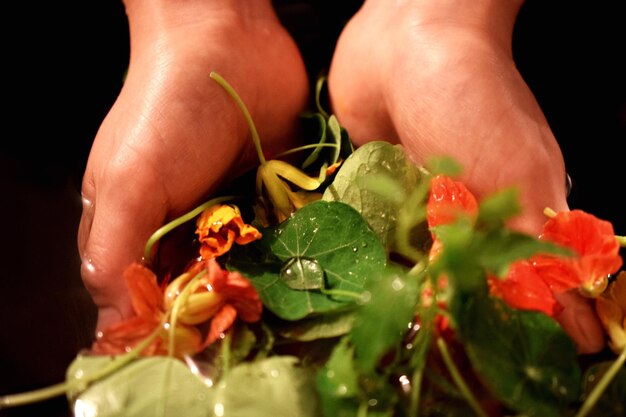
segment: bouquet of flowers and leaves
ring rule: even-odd
[[[626,277],[619,252],[626,239],[615,235],[612,224],[580,210],[555,213],[546,207],[546,223],[539,237],[511,231],[504,223],[519,212],[515,189],[503,190],[480,201],[456,178],[460,168],[451,160],[439,159],[418,167],[406,157],[402,146],[376,140],[354,150],[345,128],[319,104],[323,79],[318,83],[316,109],[302,116],[312,143],[271,159],[265,157],[250,115],[232,87],[215,72],[211,77],[228,92],[248,119],[260,163],[251,182],[254,195],[220,195],[156,231],[147,243],[144,262],[129,265],[124,274],[136,315],[102,331],[89,349],[75,357],[63,383],[40,390],[0,397],[0,409],[66,394],[76,416],[299,416],[303,417],[462,416],[622,416],[626,414]],[[562,308],[554,295],[575,288],[591,299],[606,331],[608,346],[601,354],[582,358],[572,340],[555,319]],[[174,228],[193,220],[196,234],[189,237],[197,250],[181,270],[159,276],[151,266],[155,244]],[[305,155],[297,166],[285,161],[287,154]]]

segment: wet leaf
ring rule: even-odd
[[[330,338],[344,335],[350,331],[354,320],[355,312],[351,310],[334,312],[303,319],[296,322],[288,322],[284,325],[279,325],[276,329],[278,334],[286,338],[302,341],[310,341],[323,338]]]
[[[575,345],[558,323],[542,313],[522,311],[509,308],[501,300],[479,295],[467,299],[458,318],[459,331],[472,364],[486,385],[498,399],[511,408],[528,416],[561,417],[567,405],[578,399],[580,375]]]
[[[318,398],[315,387],[314,375],[311,370],[300,365],[298,358],[291,356],[277,356],[239,365],[232,369],[214,389],[213,406],[207,409],[207,415],[216,415],[226,417],[276,417],[283,416],[316,417],[321,415]]]
[[[398,212],[398,206],[383,198],[376,192],[364,186],[369,178],[375,179],[385,176],[395,179],[400,186],[396,189],[404,194],[398,197],[401,201],[419,182],[420,177],[417,167],[407,158],[401,145],[393,145],[387,142],[374,141],[363,145],[355,150],[344,162],[333,182],[324,192],[323,199],[327,201],[340,201],[348,204],[355,208],[365,219],[380,238],[386,247],[392,244],[397,224]]]
[[[621,368],[605,390],[602,395],[589,414],[590,417],[621,417],[626,415],[626,368]],[[612,364],[614,362],[601,362],[591,366],[585,373],[583,389],[586,397]]]
[[[324,366],[318,373],[316,379],[317,387],[321,400],[324,416],[343,416],[348,417],[356,415],[359,406],[358,397],[360,390],[358,384],[358,375],[354,369],[354,348],[350,346],[348,338],[343,338],[333,351],[331,357]]]
[[[210,415],[211,392],[208,386],[197,376],[192,373],[186,365],[179,360],[166,357],[152,357],[137,360],[125,366],[111,375],[90,386],[76,397],[72,399],[73,409],[76,416],[121,417],[136,417],[166,415],[174,415],[194,417],[206,417]],[[82,379],[111,363],[112,358],[101,356],[78,356],[69,367],[67,373],[68,380]]]
[[[379,240],[359,214],[349,205],[338,202],[316,201],[301,208],[291,217],[275,228],[262,230],[263,238],[251,244],[233,249],[229,258],[228,267],[239,271],[250,280],[261,296],[264,306],[281,318],[288,320],[297,320],[308,316],[337,310],[354,302],[362,291],[365,283],[371,277],[376,277],[386,264],[386,254]],[[298,270],[286,275],[286,268],[295,263],[316,264],[314,273],[298,276]],[[321,291],[339,290],[351,293],[354,297],[326,294]],[[323,290],[320,286],[319,266],[323,272]]]
[[[372,372],[384,354],[401,340],[408,331],[408,325],[415,318],[418,295],[418,285],[416,276],[407,276],[401,269],[389,267],[379,279],[369,281],[367,287],[369,301],[358,310],[350,335],[357,353],[355,362],[360,372],[367,374]]]

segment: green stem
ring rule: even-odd
[[[191,220],[200,214],[206,209],[214,205],[237,198],[234,196],[223,196],[211,199],[197,207],[191,211],[177,218],[166,224],[153,233],[147,241],[144,251],[144,261],[150,263],[153,246],[165,235],[179,226]]]
[[[414,264],[414,265],[411,269],[407,274],[407,275],[412,276],[417,276],[424,272],[427,266],[427,262],[423,259]]]
[[[254,144],[257,152],[260,163],[264,164],[266,161],[263,153],[259,136],[251,116],[247,108],[238,94],[230,84],[221,76],[217,72],[212,71],[209,76],[215,81],[229,94],[243,114],[249,126]]]
[[[222,379],[228,374],[230,370],[231,354],[231,338],[230,331],[225,334],[225,337],[222,342],[221,351],[223,365],[222,368]]]
[[[368,413],[368,405],[367,401],[361,401],[358,408],[356,417],[367,417]]]
[[[168,346],[168,355],[173,357],[175,349],[175,339],[174,334],[175,328],[177,324],[177,320],[179,312],[183,304],[187,302],[189,295],[192,290],[193,284],[199,280],[207,271],[204,269],[198,273],[188,282],[174,302],[171,312],[171,317],[169,330],[170,334]]]
[[[621,236],[615,235],[616,239],[621,247],[622,247],[626,248],[626,236]]]
[[[437,340],[437,345],[447,368],[451,375],[451,376],[457,387],[477,416],[483,417],[487,417],[487,415],[471,392],[453,361],[450,355],[445,341],[440,336]]]
[[[129,352],[114,358],[110,363],[83,379],[78,379],[27,392],[9,395],[0,397],[0,409],[29,404],[53,398],[66,393],[71,389],[81,385],[86,386],[109,375],[137,358],[144,349],[159,335],[166,320],[167,316],[164,316],[162,321],[153,333],[136,346]]]
[[[278,159],[290,154],[301,151],[313,148],[324,147],[338,148],[339,146],[337,144],[333,143],[316,143],[318,144],[313,144],[303,145],[299,147],[293,148],[286,151],[280,153],[274,156],[274,159]]]
[[[63,395],[73,385],[67,382],[64,382],[40,389],[16,394],[8,395],[0,397],[0,409],[29,404],[53,398],[60,395]]]
[[[421,391],[422,380],[423,378],[423,366],[418,366],[415,370],[412,376],[411,383],[412,383],[410,397],[409,416],[413,417],[418,415]]]
[[[595,405],[613,379],[622,368],[626,360],[626,347],[624,347],[620,354],[594,387],[575,417],[583,417],[587,415]]]
[[[316,106],[320,114],[322,114],[325,119],[329,119],[329,114],[324,110],[321,104],[320,99],[321,91],[325,82],[326,82],[326,78],[327,77],[323,76],[317,79],[316,85],[316,89],[315,100]]]
[[[358,300],[362,300],[363,296],[361,293],[357,293],[345,290],[334,289],[330,289],[328,290],[324,288],[319,289],[322,294],[330,296],[334,296],[345,297]]]

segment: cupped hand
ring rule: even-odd
[[[276,18],[269,0],[250,2],[227,1],[153,2],[127,0],[125,4],[130,28],[131,54],[126,80],[119,96],[99,129],[89,156],[83,182],[84,207],[80,225],[78,241],[82,263],[82,277],[99,310],[97,329],[101,329],[131,314],[131,305],[121,273],[131,262],[141,260],[147,239],[158,227],[199,205],[226,180],[252,166],[256,156],[245,120],[232,100],[208,74],[215,70],[233,86],[248,108],[259,132],[266,153],[285,149],[296,128],[297,116],[308,104],[308,82],[305,68],[295,44]]]
[[[546,220],[543,211],[547,206],[557,211],[567,210],[565,166],[559,146],[537,102],[515,66],[512,53],[512,32],[521,1],[504,3],[490,0],[457,0],[389,3],[383,0],[367,0],[343,31],[338,41],[329,74],[328,83],[332,109],[357,144],[376,139],[402,143],[410,156],[419,164],[434,156],[451,156],[463,167],[461,179],[479,198],[512,185],[518,188],[523,212],[509,223],[511,227],[537,236]],[[578,345],[581,352],[597,351],[603,347],[603,333],[587,299],[571,295],[563,298],[564,312],[558,319]]]

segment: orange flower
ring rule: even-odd
[[[112,325],[99,334],[92,347],[92,351],[97,354],[123,354],[133,348],[162,326],[161,331],[152,343],[140,353],[145,356],[156,355],[164,355],[168,353],[168,341],[171,336],[171,327],[163,320],[166,313],[162,291],[157,284],[157,277],[151,270],[137,263],[133,263],[123,273],[131,296],[132,304],[136,316]],[[193,327],[181,325],[174,328],[175,348],[174,356],[180,357],[200,351],[201,337],[200,331]]]
[[[626,347],[626,272],[622,271],[608,287],[606,291],[596,298],[596,310],[601,321],[610,339],[609,346],[616,354],[620,354]]]
[[[184,276],[186,281],[197,274],[202,268],[206,268],[208,273],[192,284],[191,293],[179,311],[177,318],[181,322],[187,324],[195,324],[203,322],[211,318],[211,326],[202,347],[206,347],[221,337],[223,333],[231,327],[237,317],[248,323],[255,322],[260,319],[262,311],[262,303],[256,290],[247,279],[237,272],[230,272],[222,269],[215,259],[208,259],[194,264]],[[176,281],[169,285],[166,291],[166,305],[172,305],[180,293],[180,286]]]
[[[213,206],[204,211],[198,218],[196,233],[201,244],[200,253],[204,259],[208,259],[217,257],[229,251],[234,243],[242,245],[246,244],[258,239],[262,236],[258,230],[252,226],[244,223],[238,207],[231,205],[224,204]]]
[[[431,178],[429,198],[427,204],[427,221],[430,228],[440,225],[453,223],[457,219],[459,215],[468,215],[474,220],[478,211],[478,204],[475,197],[462,182],[453,180],[452,178],[443,175],[439,175]]]
[[[529,261],[523,260],[512,263],[504,280],[494,276],[489,276],[488,281],[491,294],[501,298],[510,306],[517,309],[540,311],[552,317],[557,316],[562,310],[562,306],[556,301],[551,290]]]
[[[140,354],[144,356],[169,354],[170,338],[174,338],[173,344],[174,348],[173,355],[180,358],[197,353],[221,337],[232,325],[238,316],[245,322],[259,321],[261,315],[262,303],[254,287],[239,273],[222,270],[215,258],[198,262],[170,283],[164,292],[158,285],[156,275],[149,269],[137,263],[132,264],[125,270],[124,274],[130,293],[135,316],[111,326],[101,333],[92,346],[92,351],[97,354],[123,354],[138,345],[151,335],[158,332],[155,338]],[[194,326],[210,321],[209,330],[203,343],[201,331]],[[205,267],[207,273],[196,278]]]
[[[533,258],[533,262],[538,272],[550,286],[553,291],[561,292],[573,288],[580,287],[581,291],[588,296],[595,297],[604,291],[608,283],[608,276],[612,273],[617,272],[622,265],[622,259],[619,254],[619,244],[615,237],[614,231],[611,223],[600,219],[581,210],[573,210],[558,213],[547,221],[539,238],[570,248],[575,252],[575,256],[570,258],[550,256],[538,256]]]
[[[439,175],[431,178],[429,196],[426,207],[427,213],[427,221],[429,228],[452,223],[460,216],[468,215],[474,220],[478,211],[478,204],[476,199],[463,183],[443,175]],[[423,306],[429,306],[432,302],[436,295],[428,281],[422,289],[421,297]],[[429,261],[433,262],[439,255],[443,249],[441,242],[432,233],[433,242],[429,252]],[[436,329],[442,333],[448,330],[449,321],[446,315],[436,315]],[[436,278],[437,293],[444,292],[448,285],[448,276],[442,275]],[[447,304],[439,296],[437,303],[440,308],[445,309]]]

